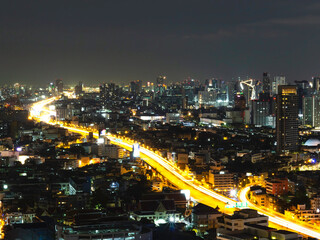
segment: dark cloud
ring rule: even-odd
[[[80,81],[87,83],[96,83],[106,81],[112,81],[123,83],[136,79],[144,81],[153,81],[157,74],[167,74],[170,81],[179,81],[188,76],[200,79],[211,77],[219,77],[227,80],[248,75],[255,78],[260,78],[263,71],[268,71],[275,74],[282,73],[287,75],[290,80],[307,79],[319,73],[320,67],[317,58],[320,50],[319,41],[320,5],[318,1],[282,0],[263,0],[259,1],[239,0],[220,1],[216,0],[165,0],[161,1],[131,0],[116,1],[102,0],[76,0],[38,1],[11,0],[2,2],[0,10],[0,82],[46,83],[60,77],[71,84]]]
[[[314,25],[320,25],[320,16],[314,15],[306,15],[308,16],[303,16],[292,18],[274,19],[273,19],[267,22],[270,24],[281,25],[287,26],[304,27],[309,25],[313,26]]]

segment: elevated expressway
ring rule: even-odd
[[[282,214],[278,212],[256,205],[249,201],[248,197],[248,193],[250,189],[250,185],[240,190],[238,194],[240,201],[247,204],[247,206],[253,209],[255,209],[261,214],[266,215],[269,217],[269,221],[275,224],[306,235],[309,236],[320,239],[320,232],[318,227],[318,229],[314,228],[308,224],[294,219],[290,219],[286,217]]]
[[[185,176],[183,172],[172,163],[145,147],[140,146],[140,156],[146,163],[152,167],[176,186],[181,189],[185,189],[190,190],[190,196],[199,202],[212,207],[218,207],[219,205],[220,211],[227,213],[231,213],[232,209],[224,207],[228,204],[235,205],[235,201],[217,193],[205,187],[200,183],[192,180],[189,176]],[[289,219],[288,219],[283,215],[266,210],[249,202],[247,198],[247,194],[250,188],[245,188],[240,191],[240,201],[247,202],[249,207],[257,210],[262,214],[269,216],[269,221],[287,229],[298,232],[308,236],[320,239],[320,231],[306,224]],[[44,107],[59,98],[50,98],[43,101],[38,102],[33,105],[30,110],[30,118],[31,118],[37,121],[42,121],[52,125],[58,125],[69,130],[69,131],[84,135],[88,135],[91,131],[78,127],[68,126],[63,123],[52,121],[50,121],[50,112]],[[128,150],[132,150],[133,141],[124,137],[118,137],[107,133],[107,137],[111,142],[112,144],[117,145]],[[99,138],[98,132],[93,132],[93,138]]]

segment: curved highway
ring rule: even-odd
[[[170,162],[149,149],[140,146],[140,150],[141,158],[172,183],[182,189],[186,189],[190,190],[191,197],[204,204],[214,207],[218,205],[221,211],[231,210],[225,208],[225,204],[235,204],[235,201],[206,188],[196,181],[192,181],[188,176],[184,176],[183,172]],[[308,236],[320,239],[320,232],[317,230],[304,224],[299,224],[287,218],[263,209],[249,202],[247,198],[247,194],[249,190],[249,186],[240,192],[240,200],[243,202],[247,202],[250,208],[257,209],[260,213],[269,216],[269,221],[288,229],[299,232]],[[88,135],[90,131],[79,127],[67,126],[62,123],[50,121],[50,112],[45,107],[45,105],[49,104],[58,99],[59,98],[53,97],[33,104],[30,110],[30,117],[38,121],[43,121],[49,124],[54,125],[58,124],[62,127],[67,129],[72,132]],[[110,140],[112,144],[131,150],[134,141],[126,138],[114,136],[108,133],[107,136]],[[94,131],[93,136],[96,138],[100,137],[98,133]]]
[[[302,222],[303,223],[298,223],[298,221],[291,220],[285,217],[284,215],[277,212],[271,211],[258,206],[250,202],[248,198],[248,193],[250,189],[250,186],[243,188],[239,193],[239,198],[241,202],[247,203],[247,204],[250,208],[255,209],[261,214],[266,215],[269,217],[269,221],[278,225],[303,234],[316,238],[320,239],[320,233],[318,229],[315,229],[310,226],[307,226],[307,224]]]

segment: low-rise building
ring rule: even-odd
[[[268,194],[277,195],[281,195],[285,194],[289,192],[294,192],[294,183],[289,181],[287,178],[276,178],[272,179],[266,179],[265,184],[266,182],[266,190]]]
[[[214,190],[221,192],[228,192],[234,188],[234,175],[225,171],[220,171],[218,172],[210,170],[209,173],[209,183],[212,184]]]
[[[122,148],[118,146],[114,145],[105,145],[105,156],[111,158],[116,159],[120,159],[124,157],[124,152],[126,151]]]
[[[122,239],[151,240],[153,239],[151,230],[142,226],[142,225],[137,222],[125,220],[121,219],[117,217],[111,217],[107,218],[103,218],[96,221],[95,222],[85,221],[81,223],[70,226],[57,226],[57,235],[58,239],[70,240],[91,239]]]
[[[178,153],[177,156],[177,163],[180,164],[188,164],[188,154],[186,153]]]
[[[62,193],[65,195],[75,195],[76,193],[76,185],[72,179],[71,178],[67,180],[56,181],[52,183],[50,188],[53,193],[61,194]]]
[[[34,213],[26,213],[16,212],[12,212],[10,213],[6,213],[5,218],[5,220],[6,224],[10,225],[15,224],[32,223],[33,222],[33,218],[37,215]]]
[[[139,210],[134,212],[131,214],[132,218],[138,221],[139,221],[144,218],[156,222],[154,223],[161,222],[159,223],[169,222],[173,222],[180,221],[181,213],[177,211],[173,200],[149,200],[151,201],[142,200],[139,204]]]
[[[319,212],[320,210],[320,195],[316,195],[314,196],[310,199],[311,205],[311,209],[312,209],[317,212]]]
[[[263,193],[254,193],[252,194],[252,198],[251,198],[253,202],[254,202],[258,205],[261,206],[266,207],[268,206],[267,201],[268,203],[267,198],[268,200],[267,195],[268,194],[261,192]]]
[[[289,240],[298,240],[302,239],[302,236],[301,236],[297,233],[285,230],[280,230],[272,232],[271,233],[271,239],[287,240],[291,239]]]
[[[218,222],[219,228],[224,229],[227,231],[240,231],[245,229],[246,228],[246,224],[256,224],[264,226],[268,226],[268,216],[262,215],[257,212],[257,210],[249,209],[243,209],[239,211],[235,211],[233,215],[232,216],[226,215],[221,216],[223,217],[218,218]]]
[[[306,205],[305,204],[301,205],[298,205],[296,210],[285,210],[285,214],[288,218],[292,219],[291,218],[299,219],[298,220],[307,222],[310,221],[319,221],[320,219],[320,212],[313,209],[306,209]]]
[[[215,209],[200,203],[199,204],[194,207],[193,206],[191,217],[192,223],[194,227],[195,228],[202,232],[203,231],[218,227],[217,226],[217,218],[222,216],[222,213]]]

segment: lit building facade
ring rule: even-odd
[[[289,151],[297,151],[299,146],[298,117],[298,99],[297,90],[296,86],[284,85],[279,87],[279,93],[276,100],[276,125],[277,147],[277,152],[280,154]]]

